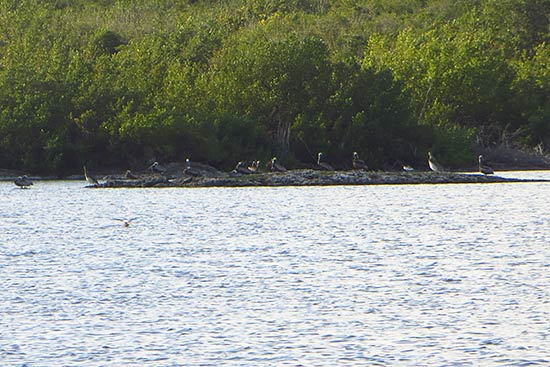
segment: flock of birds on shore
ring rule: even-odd
[[[247,163],[240,161],[232,172],[243,174],[252,174],[260,172],[260,161],[254,161]],[[266,165],[267,170],[271,172],[287,172],[286,168],[278,162],[277,158],[273,157]],[[360,158],[358,152],[353,152],[352,165],[353,169],[358,170],[367,170],[368,167],[365,161]],[[431,170],[435,172],[443,172],[447,171],[441,164],[440,165],[430,151],[428,154],[428,165]],[[479,154],[478,161],[478,166],[479,172],[485,175],[494,174],[492,167],[484,161],[483,156]],[[315,169],[329,171],[334,171],[333,167],[323,160],[324,154],[319,151],[317,158]],[[33,185],[32,181],[27,175],[23,175],[14,180],[14,184],[22,189],[26,189]],[[200,171],[192,167],[189,158],[187,158],[183,174],[195,177],[203,175]],[[166,170],[156,161],[147,168],[149,172],[157,174],[164,174]],[[97,186],[100,182],[94,177],[88,174],[86,166],[83,167],[85,181],[90,185]],[[125,178],[130,179],[138,179],[129,169],[125,174]],[[403,165],[402,170],[409,172],[414,171],[414,168],[408,165]]]

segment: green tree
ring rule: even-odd
[[[211,94],[218,110],[257,121],[262,124],[272,137],[278,152],[284,156],[289,153],[290,147],[291,128],[297,116],[305,109],[311,108],[317,97],[324,94],[330,74],[330,67],[326,45],[319,39],[311,38],[301,39],[294,34],[282,39],[272,39],[263,32],[251,31],[229,41],[214,58],[206,87]]]
[[[521,126],[521,135],[529,145],[538,145],[542,143],[546,148],[550,147],[550,44],[543,43],[534,48],[534,55],[530,57],[526,55],[515,65],[517,69],[517,77],[514,83],[514,89],[522,105],[522,117],[526,123]]]

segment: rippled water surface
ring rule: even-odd
[[[550,366],[550,183],[272,188],[130,189],[83,189],[83,182],[38,182],[29,190],[22,190],[7,182],[1,182],[0,193],[0,366],[522,366]],[[525,173],[530,175],[550,177],[549,173]],[[128,228],[117,218],[130,221]]]

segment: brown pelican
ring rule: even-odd
[[[249,170],[256,173],[259,172],[260,162],[259,160],[255,161],[252,161],[250,165],[248,167]]]
[[[154,163],[150,165],[147,169],[153,173],[157,173],[162,174],[166,171],[156,160]]]
[[[441,172],[446,170],[436,161],[436,159],[432,156],[431,152],[428,152],[428,163],[431,170],[437,172]]]
[[[275,157],[274,156],[271,160],[270,164],[268,164],[269,168],[271,172],[286,172],[287,170],[286,168],[277,162],[277,158]]]
[[[240,161],[236,166],[234,170],[234,172],[240,173],[243,174],[250,174],[254,173],[254,172],[250,170],[244,162]]]
[[[200,172],[196,169],[192,168],[191,163],[189,158],[186,158],[186,167],[183,171],[184,174],[195,177],[202,176]]]
[[[485,175],[494,174],[492,167],[485,162],[482,155],[479,155],[478,159],[479,171]]]
[[[33,183],[27,175],[23,175],[14,180],[14,184],[23,189],[28,189]]]
[[[99,185],[99,183],[97,179],[92,176],[88,175],[88,173],[85,165],[84,168],[83,166],[85,180],[91,185]]]
[[[317,168],[323,170],[333,171],[334,170],[332,166],[325,162],[322,162],[321,160],[323,156],[324,156],[322,152],[320,152],[318,153],[317,164]]]
[[[353,159],[352,164],[353,168],[358,170],[362,169],[364,170],[368,169],[368,168],[364,160],[360,159],[358,154],[357,152],[353,152]]]
[[[133,174],[130,170],[127,170],[125,173],[124,177],[127,179],[137,179],[138,177]]]

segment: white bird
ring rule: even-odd
[[[118,218],[114,218],[112,219],[118,221],[122,222],[123,227],[129,227],[132,221],[137,218],[125,219]]]
[[[414,168],[412,166],[408,165],[405,165],[402,167],[404,171],[409,172],[414,171]]]

